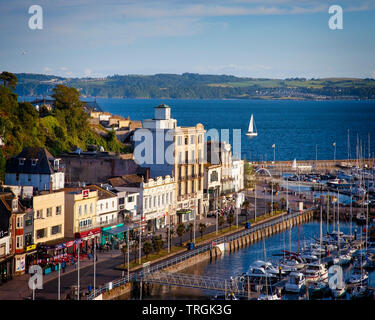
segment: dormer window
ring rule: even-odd
[[[23,158],[19,158],[19,165],[23,166],[25,161],[25,159]]]
[[[38,159],[32,159],[32,166],[36,166]]]
[[[18,200],[17,199],[13,199],[12,202],[12,211],[17,211],[18,209]]]
[[[55,159],[54,162],[54,169],[57,170],[59,169],[59,159]]]

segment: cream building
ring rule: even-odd
[[[64,191],[54,192],[50,192],[43,191],[33,197],[34,221],[34,243],[36,244],[58,239],[64,237],[64,233],[65,199],[65,195]]]
[[[97,227],[97,211],[98,191],[95,189],[85,188],[65,188],[65,237],[77,237],[77,233],[78,234],[88,231]]]

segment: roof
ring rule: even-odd
[[[15,173],[38,174],[53,174],[54,170],[51,161],[52,163],[55,159],[46,148],[34,147],[26,147],[16,156],[11,158],[7,161],[6,168],[6,173]],[[24,164],[20,165],[19,159],[24,158]],[[36,165],[32,165],[32,159],[37,159]]]
[[[156,108],[171,108],[167,105],[165,104],[161,104],[155,107]]]
[[[116,197],[116,195],[112,192],[102,188],[96,185],[90,185],[86,187],[91,190],[94,189],[96,189],[98,192],[99,201],[101,199],[106,199]]]
[[[125,175],[121,177],[117,177],[111,178],[109,180],[110,184],[114,187],[126,186],[129,187],[139,187],[139,186],[142,181],[142,177],[139,176],[135,174],[128,174],[130,175]]]

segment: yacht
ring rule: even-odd
[[[255,124],[253,114],[251,114],[251,118],[249,123],[248,132],[245,134],[248,136],[253,137],[257,136],[257,133]],[[255,131],[254,129],[255,126]]]
[[[304,274],[300,272],[291,272],[285,285],[285,291],[288,292],[299,293],[301,290],[304,285],[305,287],[306,281]]]
[[[324,264],[317,262],[313,262],[306,265],[305,275],[306,277],[306,281],[322,281],[327,279],[328,277],[328,271],[325,267]]]

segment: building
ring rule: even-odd
[[[34,218],[33,224],[34,230],[34,244],[45,244],[45,245],[58,243],[60,239],[63,240],[65,232],[65,194],[64,190],[53,192],[43,191],[35,193],[32,198]]]
[[[91,185],[87,187],[91,190],[98,190],[98,197],[96,207],[96,219],[97,223],[101,226],[106,226],[112,224],[116,224],[123,221],[119,221],[118,212],[118,199],[116,194],[110,191],[100,187],[96,185]]]
[[[12,239],[13,234],[12,234],[15,223],[14,220],[14,216],[12,208],[14,195],[10,192],[0,192],[0,279],[1,283],[7,282],[9,280],[13,278],[14,272],[14,239]],[[18,206],[14,203],[15,208]]]
[[[18,230],[23,228],[23,243],[25,258],[18,261],[18,269],[21,264],[25,260],[25,269],[21,268],[21,273],[25,272],[27,273],[29,265],[36,263],[37,255],[36,245],[34,243],[34,223],[33,198],[33,190],[34,190],[32,186],[10,186],[6,185],[2,187],[6,190],[10,190],[19,200],[24,208],[23,213],[24,218],[21,223],[22,226],[18,226]],[[20,222],[19,223],[16,218],[16,223],[20,225]],[[17,270],[17,264],[16,267]]]
[[[138,222],[143,221],[143,223],[147,224],[149,230],[157,230],[165,227],[167,223],[167,218],[170,217],[172,223],[175,218],[175,192],[176,186],[174,178],[169,176],[152,178],[146,180],[142,177],[134,175],[128,175],[130,176],[119,177],[111,179],[109,181],[115,189],[123,190],[129,193],[125,203],[130,204],[132,199],[130,199],[132,193],[138,195],[135,199],[134,209],[137,213],[131,217],[131,222]],[[131,206],[125,210],[132,210]]]
[[[212,164],[221,164],[221,195],[229,195],[234,192],[233,178],[232,169],[233,167],[232,162],[232,158],[231,145],[225,142],[209,141],[207,143],[207,161]]]
[[[233,183],[233,187],[235,192],[239,192],[239,191],[244,189],[244,179],[245,175],[244,168],[244,160],[236,159],[232,159],[232,171]]]
[[[133,159],[133,154],[117,154],[113,152],[98,151],[95,145],[88,150],[83,152],[79,149],[75,152],[65,153],[60,155],[62,162],[66,167],[66,183],[71,186],[75,183],[79,182],[89,184],[106,183],[109,178],[129,174],[134,174],[138,172],[138,166]]]
[[[81,239],[84,246],[92,245],[95,238],[100,238],[101,229],[100,225],[97,221],[97,212],[98,190],[92,187],[84,188],[76,187],[78,188],[65,188],[65,237],[73,237],[76,239]]]
[[[219,208],[220,201],[219,201],[221,194],[221,164],[213,164],[208,163],[204,165],[204,194],[208,197],[209,206],[208,210],[210,211],[215,210]]]
[[[60,165],[60,158],[54,158],[45,148],[33,147],[28,147],[23,149],[20,154],[8,160],[6,164],[5,185],[28,186],[32,186],[38,190],[58,190],[64,188],[64,173],[62,168]]]
[[[134,136],[135,145],[134,156],[136,161],[143,167],[150,167],[150,178],[168,175],[175,178],[176,186],[176,212],[182,222],[189,221],[200,217],[205,211],[203,203],[203,180],[204,172],[203,168],[204,142],[204,127],[201,123],[193,127],[178,127],[176,119],[171,118],[171,111],[169,106],[163,104],[154,108],[154,119],[143,120],[143,129],[136,130]],[[151,152],[151,156],[142,157],[142,149],[146,154]],[[144,141],[138,138],[143,135],[145,136]],[[174,216],[172,223],[178,223]]]

